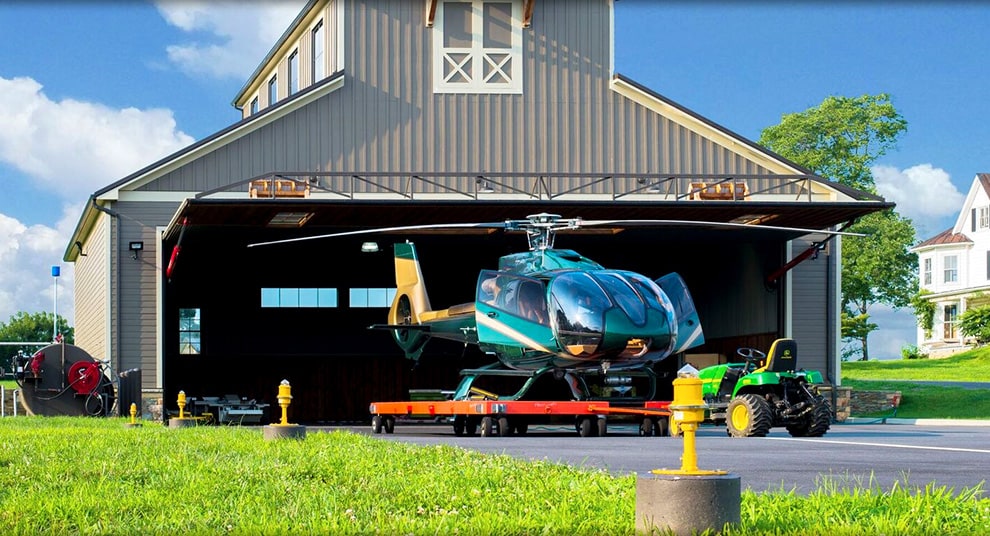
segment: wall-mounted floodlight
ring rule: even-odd
[[[374,253],[379,251],[379,245],[375,242],[364,242],[361,246],[361,251],[364,253]]]
[[[477,192],[480,193],[494,193],[495,189],[490,181],[480,176],[476,178]]]
[[[130,241],[128,247],[129,251],[131,251],[133,259],[137,260],[138,258],[139,252],[143,250],[143,245],[144,247],[143,241]]]

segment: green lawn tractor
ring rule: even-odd
[[[794,370],[798,347],[793,339],[783,338],[773,342],[768,355],[754,348],[738,348],[737,353],[745,362],[714,365],[699,371],[703,398],[708,406],[705,422],[726,425],[728,435],[734,437],[763,437],[774,427],[784,426],[793,437],[821,437],[828,431],[832,420],[831,408],[825,398],[819,394],[818,385],[824,383],[819,371]]]

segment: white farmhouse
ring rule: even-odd
[[[933,326],[930,331],[919,325],[917,333],[918,349],[934,357],[948,355],[967,349],[975,343],[975,339],[963,336],[958,329],[958,317],[968,309],[990,304],[990,173],[976,174],[954,226],[916,245],[912,250],[918,255],[920,288],[929,292],[925,297],[936,304]]]

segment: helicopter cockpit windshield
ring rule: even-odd
[[[604,329],[605,311],[613,306],[610,298],[597,282],[587,273],[574,271],[562,274],[553,279],[550,286],[551,302],[550,307],[559,340],[570,353],[577,356],[594,353],[601,343]]]

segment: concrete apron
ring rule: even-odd
[[[638,478],[636,489],[636,534],[664,534],[689,535],[711,529],[717,533],[722,531],[726,524],[740,524],[741,494],[740,477],[729,473],[721,475],[686,475],[652,474]]]

